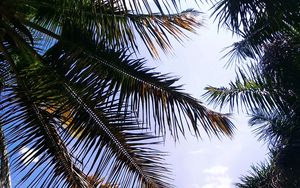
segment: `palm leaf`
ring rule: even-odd
[[[289,137],[290,137],[290,133],[294,131],[291,130],[295,129],[294,125],[294,121],[295,115],[291,111],[290,114],[280,113],[282,112],[274,110],[271,112],[267,112],[260,109],[256,109],[251,113],[251,117],[249,121],[249,125],[253,127],[254,127],[254,131],[259,138],[259,140],[263,140],[267,142],[271,147],[275,147],[281,143],[286,142],[283,140]]]
[[[8,118],[5,123],[15,123],[16,125],[10,132],[10,143],[20,143],[16,146],[12,146],[14,155],[25,146],[29,145],[34,152],[26,153],[22,156],[17,156],[15,160],[16,170],[24,170],[29,164],[23,164],[20,159],[24,158],[28,161],[32,161],[37,157],[41,158],[39,162],[27,171],[26,175],[21,179],[21,183],[29,181],[31,186],[49,186],[53,185],[66,186],[84,187],[89,184],[83,172],[76,166],[76,161],[84,160],[85,157],[95,153],[96,156],[90,156],[94,169],[87,170],[87,174],[92,171],[100,178],[105,174],[109,183],[116,184],[120,184],[125,187],[130,187],[134,185],[161,187],[171,187],[165,181],[169,179],[166,176],[167,169],[162,166],[160,153],[144,146],[152,143],[147,140],[156,138],[147,134],[139,133],[140,127],[133,127],[136,123],[133,118],[128,118],[126,114],[122,116],[122,111],[112,111],[117,105],[110,102],[105,104],[101,109],[101,101],[96,101],[97,107],[96,111],[91,99],[87,100],[90,97],[95,98],[94,94],[99,95],[99,93],[89,93],[83,97],[78,94],[78,90],[72,88],[66,80],[56,80],[62,76],[56,74],[50,69],[43,69],[42,65],[28,63],[28,68],[23,66],[27,64],[11,63],[12,68],[16,65],[22,66],[21,77],[18,75],[16,79],[23,82],[17,84],[13,92],[19,94],[10,96],[8,100],[16,101],[6,107],[9,109],[14,109],[18,106],[18,111],[8,110],[7,114]],[[58,131],[56,114],[63,114],[67,111],[70,111],[75,108],[76,112],[74,117],[76,123],[75,130],[80,130],[80,136],[77,131],[73,137],[67,130]],[[73,101],[72,106],[65,111],[50,112],[46,109],[52,109],[51,104],[59,104],[60,99],[66,99]],[[30,181],[29,177],[38,169],[42,172]],[[74,151],[70,152],[68,148],[74,148],[80,155],[73,158]],[[44,108],[42,107],[50,103],[50,108]],[[46,161],[49,161],[49,166],[44,166]],[[90,144],[98,143],[96,148]],[[26,88],[19,87],[26,83]],[[78,139],[74,146],[73,139]],[[88,88],[79,93],[85,93]],[[104,97],[108,95],[103,91]],[[61,143],[58,145],[52,145],[55,143]],[[158,173],[163,171],[165,175]],[[46,177],[42,174],[50,174]],[[30,78],[25,80],[23,77]],[[18,113],[18,116],[12,115]],[[6,58],[12,60],[12,58]]]
[[[108,88],[119,100],[120,105],[124,104],[142,116],[146,122],[149,121],[149,117],[153,117],[159,127],[158,132],[164,135],[166,132],[166,127],[172,125],[172,127],[168,127],[174,137],[178,137],[178,131],[184,133],[184,121],[192,125],[191,129],[196,135],[200,134],[198,124],[199,123],[203,126],[206,132],[216,134],[223,133],[227,135],[232,135],[232,126],[226,116],[206,109],[199,101],[187,94],[180,91],[181,87],[172,85],[178,80],[165,75],[160,75],[160,73],[153,72],[153,68],[148,68],[144,66],[143,60],[131,60],[129,55],[126,54],[126,51],[110,49],[106,47],[103,43],[96,43],[92,41],[87,44],[88,38],[79,39],[82,34],[76,30],[78,33],[74,33],[74,36],[70,35],[71,32],[67,31],[70,42],[76,38],[76,44],[68,43],[59,43],[49,50],[45,57],[47,60],[56,71],[72,80],[85,80],[84,84],[89,84],[90,79],[94,83],[100,83],[104,82],[109,84]],[[61,49],[67,49],[68,47],[71,51],[62,53]],[[74,44],[76,47],[86,45],[83,49],[73,48]],[[81,40],[86,42],[80,44]]]
[[[67,0],[59,1],[44,0],[43,3],[32,1],[28,3],[23,2],[26,6],[30,6],[33,11],[30,17],[26,19],[22,14],[17,15],[17,19],[27,26],[37,29],[34,25],[42,26],[48,33],[51,32],[59,35],[61,31],[61,26],[67,22],[69,22],[82,28],[87,28],[93,31],[94,38],[99,38],[111,46],[123,48],[130,46],[137,51],[137,36],[144,42],[152,56],[158,57],[157,46],[166,51],[171,50],[171,44],[168,38],[171,36],[180,41],[186,36],[184,30],[192,32],[202,24],[197,18],[200,12],[190,9],[177,13],[168,12],[166,15],[161,8],[159,13],[152,13],[152,9],[147,9],[146,14],[139,10],[149,6],[147,1],[140,2],[134,1],[134,6],[129,2],[129,7],[135,10],[128,10],[128,5],[124,5],[122,1],[85,1],[87,2],[79,1],[76,3]],[[172,4],[177,7],[177,4],[174,0]],[[157,6],[161,7],[160,3],[156,2]]]
[[[232,55],[232,59],[236,58],[241,59],[262,57],[263,47],[267,44],[274,41],[283,35],[292,36],[299,36],[299,27],[300,29],[299,21],[300,19],[299,14],[300,3],[294,0],[273,2],[262,0],[258,1],[240,0],[223,0],[216,3],[213,8],[214,10],[213,15],[215,15],[215,19],[219,19],[219,25],[222,25],[230,29],[234,33],[242,37],[241,41],[234,44],[232,50],[228,53]]]
[[[28,166],[28,163],[22,164],[20,158],[24,157],[27,161],[31,161],[36,157],[41,156],[42,160],[49,161],[50,166],[54,167],[54,173],[58,176],[47,176],[44,180],[44,186],[49,186],[56,181],[57,178],[64,177],[63,186],[68,185],[75,185],[80,187],[84,187],[88,186],[83,174],[73,163],[72,159],[69,154],[68,150],[60,138],[56,130],[41,111],[36,104],[34,90],[31,89],[29,80],[24,79],[23,71],[19,71],[13,59],[6,53],[6,58],[15,74],[15,77],[17,85],[14,84],[13,89],[14,94],[9,94],[7,100],[15,100],[6,106],[5,112],[9,115],[5,116],[4,123],[9,125],[15,123],[16,127],[9,129],[8,137],[9,143],[20,143],[15,146],[9,145],[13,148],[11,152],[14,154],[19,151],[25,146],[30,145],[34,151],[34,153],[26,153],[17,157],[16,158],[15,168],[22,170],[24,166]],[[40,160],[21,180],[21,182],[25,181],[32,174],[34,169],[44,165]],[[39,174],[32,182],[33,186],[41,180]],[[44,166],[44,170],[48,171],[48,168]],[[19,110],[15,110],[17,106]],[[12,114],[17,114],[17,116]]]
[[[236,183],[235,186],[239,188],[252,188],[256,187],[273,188],[274,183],[272,181],[272,164],[268,163],[270,162],[264,162],[266,163],[261,163],[255,166],[251,166],[251,170],[248,175],[244,176],[243,175],[240,179],[241,182],[240,183]]]
[[[275,108],[284,107],[282,99],[276,97],[276,90],[270,86],[270,80],[267,79],[261,76],[258,69],[254,67],[251,68],[249,67],[250,72],[246,73],[243,69],[239,69],[239,74],[235,81],[236,82],[230,82],[229,87],[220,87],[220,88],[209,86],[204,89],[208,91],[203,95],[206,97],[210,104],[213,104],[222,108],[229,103],[229,108],[231,111],[235,108],[238,110],[240,107],[248,112],[248,110],[263,109],[269,111]]]
[[[271,23],[272,27],[285,26],[289,26],[292,33],[294,28],[299,28],[299,23],[295,22],[300,18],[298,13],[300,5],[299,1],[295,0],[281,1],[276,1],[272,2],[265,0],[254,1],[248,0],[222,0],[215,3],[213,8],[214,10],[213,15],[215,15],[216,19],[219,19],[219,24],[227,27],[237,34],[241,31],[247,31],[254,24],[258,23],[262,19],[268,20],[267,24]]]
[[[95,170],[95,172],[99,177],[103,177],[103,173],[106,173],[106,176],[111,184],[119,184],[125,187],[137,186],[170,187],[164,181],[168,179],[162,172],[168,172],[162,165],[159,151],[148,149],[144,146],[146,144],[150,146],[151,142],[147,141],[155,138],[155,137],[142,133],[138,133],[141,128],[136,126],[135,118],[125,114],[123,115],[122,111],[117,110],[119,103],[114,104],[110,102],[102,104],[96,100],[92,102],[98,105],[91,105],[92,99],[88,100],[88,98],[93,96],[79,96],[76,91],[72,89],[69,85],[65,85],[69,93],[70,93],[77,104],[77,108],[79,108],[74,116],[77,120],[73,126],[78,130],[78,141],[74,144],[73,148],[79,150],[79,154],[78,158],[82,158],[83,161],[86,156],[92,155],[88,161],[92,164],[88,172]],[[104,172],[111,166],[111,173]],[[100,156],[105,162],[98,160]],[[68,139],[72,139],[75,137],[68,137]],[[97,142],[96,146],[92,145]],[[103,150],[107,152],[103,153],[102,154]],[[155,157],[155,160],[150,159]],[[125,162],[126,166],[123,166]]]

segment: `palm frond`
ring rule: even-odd
[[[131,117],[118,109],[118,101],[113,102],[99,102],[99,98],[93,101],[90,95],[80,96],[69,85],[65,85],[66,90],[69,92],[77,104],[77,113],[73,115],[75,120],[73,126],[77,131],[74,136],[78,138],[73,147],[79,153],[78,158],[84,161],[86,156],[90,156],[87,164],[92,163],[91,167],[89,167],[88,172],[94,171],[100,177],[107,177],[109,183],[115,184],[119,184],[125,187],[138,186],[168,187],[172,186],[165,182],[169,179],[166,175],[167,169],[162,166],[162,154],[158,151],[145,147],[145,144],[151,145],[151,140],[157,138],[144,133],[139,133],[142,129],[136,125],[135,116]],[[68,137],[70,141],[75,137]],[[103,159],[100,162],[99,157]],[[94,143],[97,143],[95,147]]]
[[[298,13],[300,5],[299,1],[295,0],[280,1],[272,2],[265,0],[257,0],[253,1],[249,0],[222,0],[215,3],[214,8],[213,6],[214,11],[212,15],[215,15],[216,19],[219,19],[219,24],[224,25],[229,28],[238,35],[240,31],[247,30],[254,24],[260,21],[260,19],[267,19],[267,24],[271,23],[272,26],[276,27],[279,25],[283,26],[284,25],[289,26],[292,33],[294,28],[299,28],[299,23],[295,22],[300,18]]]
[[[4,188],[10,188],[12,187],[11,182],[11,174],[10,169],[9,158],[7,150],[7,141],[5,137],[4,129],[3,128],[4,124],[2,122],[5,113],[4,106],[5,108],[5,103],[4,92],[6,91],[6,87],[10,84],[10,77],[8,73],[8,67],[4,62],[3,60],[0,60],[0,111],[0,160],[0,186]]]
[[[235,107],[238,111],[239,108],[249,111],[247,110],[263,109],[267,111],[283,106],[280,98],[277,98],[271,93],[276,92],[275,88],[270,88],[270,80],[267,79],[261,76],[258,69],[253,67],[248,69],[252,72],[247,72],[248,70],[239,69],[238,76],[234,82],[230,82],[229,87],[220,87],[220,88],[209,86],[204,89],[208,91],[204,95],[211,105],[213,102],[213,104],[222,108],[229,103],[229,109],[232,111]]]
[[[209,110],[202,105],[200,101],[181,91],[181,86],[173,86],[177,79],[171,78],[167,75],[161,75],[160,73],[154,72],[152,68],[148,68],[144,66],[143,60],[132,60],[125,50],[116,50],[107,48],[103,43],[87,43],[88,39],[81,39],[86,44],[83,49],[74,48],[75,43],[70,45],[59,43],[49,50],[45,57],[52,67],[63,75],[67,75],[68,78],[74,80],[86,80],[85,85],[90,79],[93,83],[102,82],[109,83],[109,89],[119,101],[120,105],[128,106],[147,122],[153,117],[159,128],[157,131],[162,134],[166,134],[166,128],[168,127],[174,137],[178,137],[178,132],[184,133],[184,129],[185,122],[191,125],[191,129],[196,135],[200,135],[198,123],[200,123],[208,133],[232,135],[232,125],[226,116]],[[80,42],[80,34],[76,34],[72,40],[76,39],[78,46],[83,46],[84,44]],[[61,49],[70,49],[62,53]]]
[[[295,114],[291,111],[290,114],[282,113],[280,111],[276,111],[276,108],[274,111],[270,112],[264,111],[261,109],[257,109],[253,111],[252,110],[251,116],[252,116],[249,121],[249,125],[253,127],[254,127],[254,131],[259,138],[259,140],[263,140],[265,141],[273,147],[275,147],[285,141],[283,140],[289,138],[291,133],[295,128],[294,123]]]
[[[193,32],[201,24],[197,19],[199,12],[190,9],[179,13],[179,1],[154,1],[157,11],[146,1],[129,0],[131,1],[42,0],[18,0],[14,1],[4,0],[0,5],[0,64],[1,114],[0,121],[3,125],[8,151],[14,173],[18,172],[19,186],[36,187],[116,187],[171,187],[168,169],[163,160],[164,153],[151,148],[155,144],[160,143],[160,138],[151,134],[148,128],[154,127],[156,135],[166,135],[167,128],[175,138],[189,130],[197,136],[200,136],[200,123],[208,134],[225,135],[232,136],[233,126],[227,115],[216,113],[204,107],[200,101],[181,91],[181,87],[175,85],[177,79],[154,71],[154,69],[146,67],[142,59],[133,60],[128,50],[131,48],[136,49],[137,36],[141,37],[153,55],[157,55],[156,45],[167,51],[171,46],[169,39],[170,35],[180,41],[186,30]],[[153,127],[152,117],[155,123]],[[185,127],[186,122],[189,126]]]
[[[298,86],[299,74],[298,62],[299,60],[299,41],[298,37],[292,38],[283,35],[280,39],[277,39],[263,48],[263,55],[260,60],[260,62],[256,65],[249,66],[244,69],[239,69],[238,75],[235,82],[231,82],[229,87],[223,87],[219,88],[213,87],[207,87],[207,92],[205,95],[209,101],[214,102],[221,107],[228,102],[232,110],[236,104],[237,108],[240,102],[247,108],[252,110],[259,109],[272,111],[276,108],[283,113],[290,114],[290,112],[296,110],[298,105],[297,94],[300,90]]]
[[[138,186],[169,187],[167,174],[168,170],[163,166],[162,159],[162,154],[145,146],[151,143],[150,139],[155,139],[155,137],[139,132],[141,128],[136,126],[135,117],[130,118],[117,108],[120,104],[109,102],[101,103],[103,99],[110,98],[108,94],[104,91],[102,96],[95,92],[101,90],[101,84],[93,90],[87,86],[84,90],[73,89],[68,83],[68,79],[56,73],[51,69],[43,69],[43,65],[35,61],[30,61],[30,63],[11,63],[11,67],[22,66],[21,72],[17,75],[16,80],[22,82],[13,87],[14,94],[6,100],[16,101],[7,105],[6,124],[15,122],[15,126],[10,130],[10,134],[9,142],[18,145],[10,145],[13,149],[12,154],[16,156],[15,163],[15,169],[22,172],[36,157],[41,158],[38,162],[26,172],[20,183],[29,182],[31,186],[66,186],[85,187],[90,184],[82,170],[77,167],[77,161],[84,161],[87,155],[93,165],[87,170],[87,173],[93,172],[99,178],[106,177],[108,182],[112,184],[119,184],[125,187]],[[57,116],[61,116],[65,111],[58,110],[54,112],[47,110],[59,103],[63,99],[68,99],[67,102],[73,101],[72,106],[67,103],[70,108],[66,110],[71,112],[74,108],[76,109],[73,120],[76,126],[72,135],[68,130],[57,127]],[[30,146],[31,150],[21,155],[16,154],[25,146]],[[31,181],[30,176],[37,171],[41,172]],[[23,164],[20,159],[23,158],[29,162]],[[44,108],[45,105],[50,105],[50,108]],[[61,76],[65,79],[58,80]],[[97,148],[92,144],[97,143]],[[22,87],[25,83],[27,87]],[[18,111],[13,110],[18,107]],[[77,157],[74,153],[79,153]],[[44,177],[44,172],[48,175]],[[73,149],[69,151],[68,147]],[[48,162],[48,166],[44,165]]]
[[[234,62],[241,62],[250,59],[258,61],[263,57],[264,53],[264,48],[271,43],[282,37],[283,34],[279,32],[270,26],[270,24],[266,24],[265,20],[261,22],[263,23],[256,23],[255,25],[251,26],[250,31],[241,32],[240,34],[242,38],[243,39],[235,43],[229,47],[230,51],[224,56],[230,56],[229,61],[229,63]],[[254,27],[259,26],[256,28]],[[258,24],[263,24],[261,25]]]
[[[299,23],[300,17],[299,15],[300,3],[294,0],[270,2],[262,0],[258,1],[238,0],[223,0],[216,3],[213,8],[214,10],[213,14],[216,18],[214,19],[219,19],[219,25],[223,25],[231,30],[236,34],[242,37],[242,41],[234,44],[232,49],[230,52],[232,59],[237,57],[239,59],[262,57],[263,47],[267,44],[274,41],[283,35],[292,36],[299,36]]]
[[[60,182],[62,186],[73,185],[80,187],[84,187],[88,186],[88,183],[80,170],[74,165],[71,157],[69,154],[68,150],[62,141],[55,128],[49,121],[49,118],[45,116],[39,108],[35,100],[36,95],[34,89],[30,87],[30,80],[24,79],[24,73],[26,70],[19,71],[12,57],[6,54],[9,63],[15,75],[15,83],[12,88],[14,93],[8,92],[6,101],[8,100],[15,101],[6,105],[5,111],[6,115],[3,120],[6,125],[15,124],[15,126],[8,129],[8,143],[15,143],[10,146],[12,155],[14,155],[25,146],[29,146],[33,149],[34,153],[31,151],[16,157],[14,165],[15,169],[23,171],[25,167],[29,165],[28,163],[23,164],[20,159],[23,158],[28,161],[32,161],[37,157],[41,157],[41,161],[37,162],[20,181],[21,183],[27,180],[36,168],[42,167],[44,172],[48,171],[50,166],[53,167],[53,172],[55,175],[44,176],[40,174],[34,178],[31,183],[33,186],[37,184],[41,181],[41,177],[44,177],[43,186],[51,186],[58,179],[63,177],[63,181]],[[48,161],[49,166],[44,166],[44,161]],[[25,61],[25,59],[20,59],[21,61]]]
[[[154,13],[150,10],[148,10],[144,13],[139,9],[142,8],[136,5],[141,3],[139,1],[135,1],[134,6],[130,6],[130,7],[138,10],[128,10],[122,1],[96,1],[84,2],[80,1],[77,3],[70,1],[64,1],[54,2],[45,0],[43,3],[31,1],[26,5],[37,11],[35,11],[30,18],[24,18],[22,14],[17,17],[24,24],[35,29],[34,24],[41,26],[47,31],[46,34],[50,32],[60,35],[62,26],[67,22],[90,30],[94,32],[93,36],[101,40],[105,39],[106,43],[112,46],[122,48],[130,46],[135,50],[138,50],[137,41],[138,43],[137,36],[144,42],[152,56],[158,57],[157,47],[159,47],[166,52],[171,49],[171,44],[169,40],[169,36],[173,36],[176,40],[181,41],[183,37],[187,37],[184,31],[194,32],[201,24],[198,18],[200,13],[192,9],[180,12],[168,12],[166,15],[164,12]],[[148,8],[147,1],[143,1],[143,4]],[[175,3],[177,7],[177,2],[173,1],[175,6]]]
[[[255,165],[257,166],[251,166],[251,170],[248,175],[244,176],[243,175],[240,179],[241,183],[236,183],[235,186],[239,188],[254,188],[258,187],[269,188],[273,188],[272,175],[272,170],[273,172],[272,166],[273,165],[268,162],[264,162],[266,163],[262,163]]]
[[[247,175],[240,177],[240,183],[236,183],[235,186],[239,188],[251,188],[262,187],[266,188],[283,187],[298,187],[300,184],[299,177],[295,171],[297,171],[295,167],[295,163],[288,167],[289,166],[282,167],[286,163],[293,162],[289,158],[284,151],[286,149],[281,149],[275,148],[277,149],[271,149],[270,152],[268,162],[261,163],[251,166],[251,170]]]

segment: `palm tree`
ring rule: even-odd
[[[10,169],[17,174],[15,178],[21,180],[16,185],[32,187],[143,187],[171,187],[169,175],[170,171],[166,168],[163,159],[165,154],[150,147],[160,142],[159,137],[171,134],[176,141],[180,135],[185,135],[187,130],[199,137],[201,125],[209,135],[232,135],[233,126],[226,115],[217,113],[204,107],[200,101],[183,92],[181,87],[174,84],[179,79],[157,72],[146,66],[143,59],[135,59],[132,54],[139,50],[137,41],[141,40],[154,57],[158,56],[157,46],[166,51],[171,49],[170,36],[180,41],[185,35],[185,31],[195,32],[196,28],[201,25],[197,18],[198,12],[191,9],[179,13],[179,5],[177,1],[165,2],[154,1],[151,5],[148,1],[88,0],[14,0],[1,0],[0,5],[0,86],[1,96],[0,137],[1,187],[11,187]]]
[[[300,29],[299,24],[300,16],[299,12],[300,8],[300,2],[291,0],[283,1],[279,0],[273,1],[261,0],[257,1],[237,0],[220,0],[214,6],[214,14],[219,21],[219,24],[225,26],[241,37],[241,41],[234,43],[232,48],[229,53],[231,62],[235,60],[242,61],[251,61],[251,64],[243,68],[239,68],[237,74],[237,79],[229,84],[229,87],[207,87],[207,92],[205,95],[210,102],[221,107],[229,103],[230,110],[241,108],[252,116],[249,122],[251,126],[254,126],[259,138],[264,140],[269,144],[271,156],[269,164],[262,164],[254,167],[251,174],[240,179],[242,182],[235,185],[239,187],[299,187],[299,159],[296,157],[299,153],[299,110],[300,104],[298,99],[300,95],[299,84],[299,47]]]
[[[299,40],[296,38],[283,38],[272,43],[265,47],[264,54],[260,62],[256,65],[251,66],[244,70],[239,70],[239,75],[235,82],[231,82],[229,87],[225,87],[217,88],[208,86],[206,95],[209,101],[222,106],[226,104],[230,104],[230,109],[243,107],[252,117],[249,123],[255,130],[260,140],[265,140],[269,145],[271,156],[272,165],[266,167],[271,169],[267,179],[261,178],[261,174],[265,174],[265,167],[261,166],[254,169],[254,173],[241,179],[243,183],[237,184],[237,187],[299,187],[300,163],[299,157],[300,149],[300,131],[299,127],[300,113],[299,109],[300,105],[299,100],[300,93],[299,86],[299,61],[300,57],[299,48]],[[264,184],[259,186],[257,184]]]

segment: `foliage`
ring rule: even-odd
[[[266,163],[262,163],[257,166],[252,166],[248,176],[244,176],[241,178],[241,183],[235,183],[236,187],[243,188],[255,188],[262,187],[267,188],[271,188],[273,187],[269,184],[271,180],[272,171],[271,164]]]
[[[245,60],[249,58],[258,60],[262,57],[264,46],[275,41],[282,36],[286,35],[295,37],[299,36],[300,26],[300,16],[299,12],[300,4],[299,0],[277,0],[273,1],[265,0],[221,0],[216,2],[213,8],[214,10],[213,15],[217,17],[214,19],[219,19],[219,25],[224,26],[232,31],[236,34],[241,37],[241,41],[237,42],[232,45],[232,50],[228,53],[232,56],[231,60]]]

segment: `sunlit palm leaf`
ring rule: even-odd
[[[94,171],[100,177],[104,176],[108,178],[108,182],[126,187],[146,185],[156,187],[170,187],[164,181],[169,179],[161,173],[167,171],[161,164],[160,152],[145,148],[144,144],[151,144],[150,139],[156,138],[143,133],[139,133],[140,128],[134,125],[138,123],[128,115],[121,111],[117,110],[119,105],[117,101],[113,102],[109,102],[99,101],[99,95],[95,100],[94,96],[89,94],[82,96],[76,94],[80,91],[73,90],[70,86],[66,86],[68,92],[70,92],[76,105],[78,109],[74,117],[75,121],[73,126],[82,131],[75,135],[78,139],[73,147],[79,153],[78,158],[84,162],[86,156],[90,156],[88,161],[85,161],[88,168],[88,172]],[[68,139],[73,140],[74,137],[67,137]],[[151,159],[153,156],[156,160]]]

